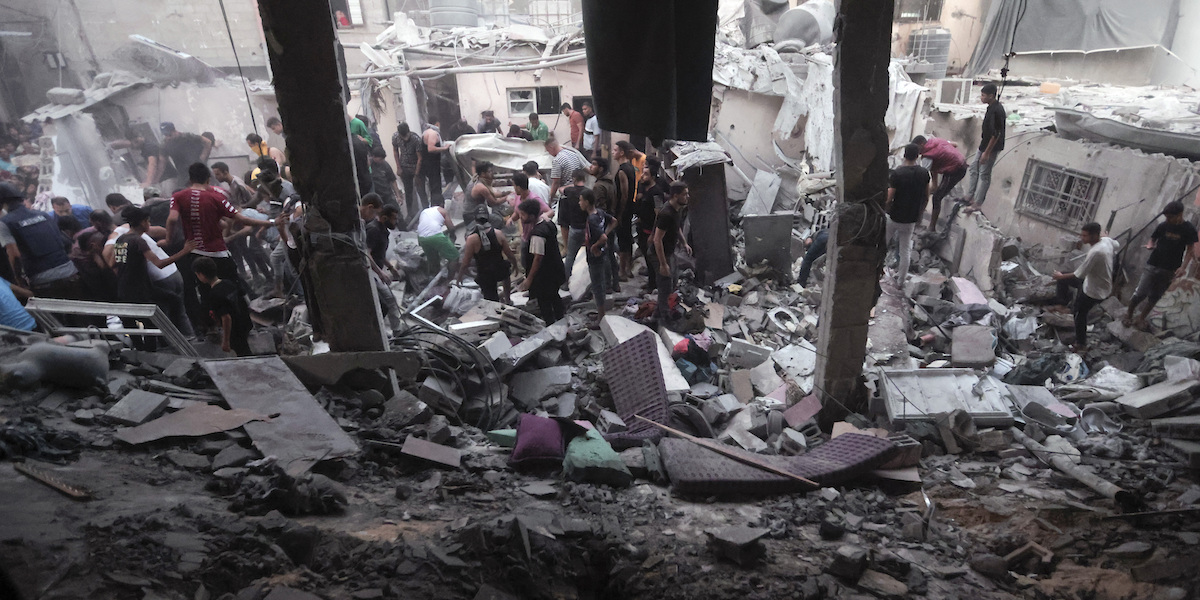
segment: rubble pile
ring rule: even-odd
[[[1042,272],[1019,250],[1006,257],[994,298],[947,268],[927,235],[903,291],[885,279],[869,332],[866,407],[822,430],[819,421],[826,404],[817,379],[819,275],[806,286],[791,282],[800,260],[781,268],[748,263],[707,287],[685,276],[668,322],[647,321],[653,300],[628,286],[595,329],[586,328],[588,304],[577,304],[562,322],[548,324],[520,308],[481,300],[474,288],[442,285],[429,275],[393,288],[409,308],[390,352],[309,354],[214,361],[78,341],[61,347],[81,360],[104,360],[98,381],[76,367],[29,371],[39,343],[9,338],[0,352],[10,397],[3,405],[0,447],[6,460],[25,460],[32,469],[4,471],[32,506],[0,505],[1,517],[51,510],[70,516],[43,541],[18,533],[0,552],[32,566],[15,584],[24,590],[54,571],[53,543],[94,555],[50,586],[66,597],[81,589],[172,598],[371,597],[555,598],[568,597],[833,597],[854,593],[885,598],[1089,594],[1098,598],[1182,598],[1196,591],[1189,572],[1200,558],[1200,533],[1190,518],[1200,499],[1192,471],[1200,466],[1200,342],[1121,329],[1118,304],[1107,302],[1091,354],[1070,354],[1071,321],[1044,304]],[[788,237],[802,239],[813,232],[788,223]]]

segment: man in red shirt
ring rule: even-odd
[[[916,136],[912,142],[920,149],[920,155],[933,161],[929,169],[931,176],[932,208],[929,232],[936,231],[942,201],[965,176],[967,172],[967,166],[964,157],[953,142],[934,137]]]
[[[194,163],[188,168],[189,186],[171,196],[171,206],[167,224],[166,246],[171,247],[174,232],[181,231],[184,239],[195,242],[195,249],[177,262],[184,281],[184,299],[188,314],[194,326],[199,329],[209,322],[202,310],[203,299],[197,296],[197,290],[203,296],[207,291],[199,287],[192,263],[201,256],[210,257],[216,264],[220,279],[235,282],[244,293],[248,288],[237,274],[236,265],[225,242],[222,220],[227,218],[244,225],[270,227],[274,225],[271,221],[248,218],[235,210],[224,195],[208,186],[213,173],[204,163]]]
[[[563,115],[568,117],[570,128],[570,139],[572,146],[577,149],[582,149],[583,133],[585,120],[583,115],[578,111],[574,110],[569,103],[563,103],[561,107],[561,111]]]

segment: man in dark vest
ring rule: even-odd
[[[55,215],[33,210],[25,205],[21,192],[13,185],[5,183],[0,185],[0,202],[7,212],[0,220],[0,246],[4,247],[10,264],[19,284],[28,283],[28,287],[39,297],[71,299],[83,299],[82,286],[78,272],[62,243]]]

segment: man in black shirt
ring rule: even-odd
[[[194,261],[192,267],[199,282],[209,288],[209,293],[205,296],[204,309],[209,312],[214,321],[221,324],[222,334],[222,351],[233,352],[239,357],[251,355],[248,339],[253,326],[249,314],[248,304],[239,286],[233,282],[218,278],[216,263],[210,257],[201,256]]]
[[[670,184],[668,202],[656,216],[656,226],[652,242],[655,249],[655,264],[651,266],[652,275],[656,275],[658,292],[658,303],[656,309],[656,316],[660,323],[665,323],[670,312],[669,305],[670,296],[676,290],[677,276],[677,267],[673,257],[675,249],[681,238],[680,229],[682,224],[681,213],[689,203],[688,185],[681,181],[675,181]],[[691,247],[683,240],[685,250],[691,255]]]
[[[1183,218],[1184,208],[1181,202],[1175,201],[1167,204],[1162,213],[1166,218],[1166,222],[1159,224],[1152,234],[1146,247],[1152,250],[1135,292],[1129,303],[1123,323],[1127,327],[1133,324],[1142,329],[1148,329],[1147,319],[1151,311],[1167,290],[1176,276],[1183,275],[1194,258],[1194,245],[1199,239],[1197,229]],[[1134,310],[1144,299],[1146,303],[1139,318],[1134,322]]]
[[[902,287],[908,272],[911,256],[913,232],[922,215],[922,210],[928,198],[930,175],[926,169],[916,164],[920,150],[916,144],[909,144],[904,147],[904,164],[890,174],[887,200],[888,224],[888,243],[895,239],[898,244],[899,262],[896,275],[896,284]]]
[[[366,225],[365,235],[371,280],[376,290],[382,312],[387,318],[393,332],[398,332],[401,325],[398,304],[389,287],[393,275],[398,275],[395,269],[385,257],[388,246],[388,225],[379,221],[379,216],[384,208],[392,209],[389,213],[394,220],[397,209],[393,206],[384,206],[379,196],[374,193],[364,195],[360,203],[360,217]],[[386,265],[391,274],[384,270]]]
[[[992,169],[998,154],[1004,149],[1006,117],[1006,113],[998,98],[996,85],[988,83],[981,88],[981,101],[988,106],[983,119],[979,151],[969,169],[969,183],[966,200],[971,205],[969,211],[978,210],[984,202],[990,185]]]
[[[556,227],[553,222],[541,216],[541,203],[531,198],[518,205],[517,212],[523,224],[532,225],[531,235],[523,244],[522,261],[527,275],[517,291],[529,291],[529,299],[537,301],[541,318],[548,324],[556,323],[565,316],[565,308],[558,289],[567,279],[559,249]]]
[[[566,253],[564,257],[564,266],[568,279],[571,275],[576,257],[584,242],[584,229],[586,225],[587,216],[580,207],[578,202],[581,192],[586,189],[585,184],[589,172],[584,169],[578,169],[572,173],[573,185],[562,188],[562,196],[557,207],[558,223],[566,248]]]
[[[423,202],[418,200],[415,183],[420,164],[420,150],[422,143],[422,137],[411,131],[409,125],[405,122],[399,122],[397,132],[392,138],[393,152],[399,177],[403,185],[404,196],[406,207],[405,217],[411,222],[423,208]],[[427,191],[422,185],[419,196],[424,197]]]
[[[161,158],[172,162],[176,173],[181,174],[175,183],[175,187],[186,187],[188,183],[186,179],[187,170],[194,162],[206,163],[213,145],[209,139],[192,133],[184,133],[177,131],[174,124],[170,122],[162,122],[159,127],[164,139],[161,149]],[[168,186],[170,190],[176,189]]]
[[[396,175],[386,160],[386,151],[381,147],[371,149],[370,168],[374,191],[381,199],[385,206],[398,206],[396,198],[399,192]]]

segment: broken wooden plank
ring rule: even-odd
[[[320,405],[278,356],[206,361],[202,364],[230,406],[273,416],[271,422],[249,422],[244,426],[255,446],[265,456],[275,456],[279,464],[291,476],[302,474],[319,461],[355,455],[360,449]]]

